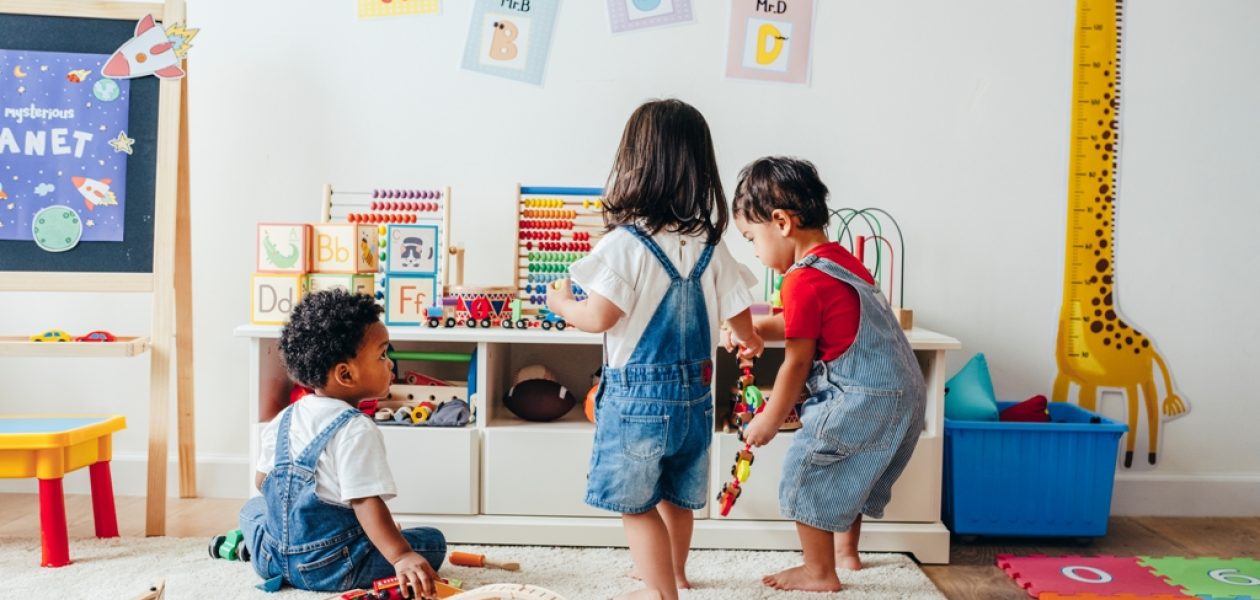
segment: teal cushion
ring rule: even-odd
[[[983,353],[977,353],[961,370],[945,383],[945,416],[950,419],[978,421],[998,421],[999,413],[986,359]]]

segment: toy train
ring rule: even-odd
[[[474,290],[462,290],[457,288],[427,309],[426,322],[429,328],[445,327],[492,328],[519,329],[540,328],[544,330],[556,329],[563,332],[568,326],[567,322],[560,316],[544,308],[538,314],[530,316],[523,312],[521,299],[515,297],[515,290],[508,288],[497,288]]]

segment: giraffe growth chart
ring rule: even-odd
[[[1128,426],[1124,462],[1126,468],[1132,467],[1139,422],[1139,397],[1146,419],[1147,461],[1156,465],[1162,421],[1185,414],[1187,406],[1174,390],[1170,373],[1153,340],[1121,315],[1117,299],[1114,243],[1120,139],[1120,80],[1123,0],[1077,0],[1064,279],[1056,347],[1057,372],[1052,391],[1053,401],[1068,401],[1070,387],[1077,386],[1077,404],[1088,410],[1095,410],[1104,389],[1121,390],[1126,400]]]

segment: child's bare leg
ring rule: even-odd
[[[862,518],[860,513],[847,531],[835,534],[835,542],[834,546],[836,566],[842,569],[857,571],[862,568],[858,548]]]
[[[775,574],[763,577],[763,584],[776,589],[831,592],[840,591],[842,587],[835,570],[833,533],[797,522],[796,525],[801,542],[804,556],[804,564],[796,567],[790,568]]]
[[[643,513],[635,514],[623,514],[623,525],[637,573],[647,587],[635,592],[618,596],[618,599],[631,600],[677,600],[678,594],[672,570],[672,556],[669,531],[658,509],[654,508]]]
[[[694,524],[694,515],[693,511],[672,504],[666,501],[661,501],[658,505],[658,509],[668,530],[672,550],[673,570],[676,584],[679,589],[690,589],[691,587],[686,575],[686,563],[691,542]]]

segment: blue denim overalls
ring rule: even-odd
[[[709,449],[713,431],[713,413],[710,384],[712,375],[710,322],[701,282],[715,247],[707,245],[686,279],[681,277],[671,261],[650,237],[634,226],[627,226],[660,263],[672,282],[624,368],[604,367],[597,399],[596,428],[585,502],[591,506],[625,514],[638,514],[651,509],[661,500],[692,510],[703,508],[708,497]]]
[[[852,345],[842,355],[828,362],[814,361],[806,386],[810,398],[801,407],[802,428],[795,433],[786,458],[779,493],[780,508],[783,516],[819,529],[836,532],[846,531],[860,513],[879,519],[891,497],[891,489],[912,455],[923,427],[925,406],[925,386],[922,373],[908,341],[881,290],[833,262],[810,253],[789,269],[813,267],[856,289],[861,302],[858,333]]]
[[[370,588],[373,580],[396,575],[393,566],[373,545],[360,525],[353,509],[328,503],[316,496],[316,462],[329,440],[352,418],[365,418],[360,411],[348,408],[315,437],[295,460],[290,456],[290,421],[294,407],[284,413],[278,428],[274,467],[263,482],[262,495],[247,502],[240,515],[240,525],[251,552],[251,563],[257,573],[267,581],[262,587],[273,591],[286,583],[302,589],[320,591],[342,591],[358,588]],[[402,531],[412,549],[424,556],[436,571],[445,558],[445,539],[438,530],[430,528],[410,528]]]

